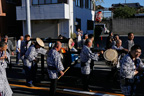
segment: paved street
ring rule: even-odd
[[[71,67],[67,72],[64,77],[61,78],[58,82],[58,84],[56,96],[87,96],[91,95],[102,96],[123,96],[120,90],[119,83],[120,82],[117,82],[113,81],[113,78],[109,76],[110,71],[110,67],[107,66],[104,61],[98,61],[100,62],[95,62],[94,70],[92,75],[91,78],[89,86],[93,91],[94,92],[89,92],[81,91],[82,89],[82,82],[80,73],[80,69],[78,68],[79,64],[77,64],[77,67]],[[22,69],[22,63],[19,64],[21,65],[15,65],[15,57],[13,57],[12,61],[13,65],[13,69],[11,70],[7,69],[7,71],[8,79],[14,93],[13,96],[48,96],[49,90],[50,82],[46,73],[46,69],[45,70],[45,74],[44,77],[41,76],[40,65],[39,63],[39,68],[37,74],[37,81],[38,81],[35,85],[35,87],[29,87],[25,86],[25,76]],[[135,96],[144,96],[142,95],[144,91],[143,83],[142,83],[139,85],[140,87],[138,91],[138,95]],[[45,65],[45,69],[46,68],[46,63]]]

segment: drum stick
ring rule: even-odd
[[[69,67],[63,72],[66,73],[69,69],[70,67]],[[63,76],[59,76],[58,79],[59,79]]]

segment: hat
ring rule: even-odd
[[[103,55],[106,60],[109,61],[115,61],[113,60],[117,59],[118,55],[117,51],[113,49],[109,49],[105,51]]]
[[[42,47],[44,47],[45,46],[43,41],[41,39],[37,37],[36,40],[37,43]]]
[[[71,38],[70,37],[68,44],[69,48],[72,49],[73,48],[72,43],[73,43],[73,39]]]

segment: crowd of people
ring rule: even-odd
[[[112,71],[116,69],[119,69],[120,71],[119,73],[120,85],[122,93],[126,96],[135,96],[136,86],[140,81],[140,77],[143,77],[144,65],[140,58],[141,52],[142,50],[140,46],[134,43],[134,33],[128,33],[128,40],[125,41],[123,45],[125,46],[122,46],[122,40],[119,39],[119,35],[117,34],[114,35],[114,37],[113,37],[113,33],[109,33],[109,35],[107,39],[106,48],[107,49],[113,49],[117,50],[118,54],[118,62],[119,66],[114,66],[112,67]]]
[[[21,36],[20,35],[20,39],[17,41],[16,50],[16,64],[19,65],[19,59],[21,59],[23,63],[23,68],[25,73],[26,79],[26,85],[30,87],[34,86],[33,84],[35,83],[36,77],[37,65],[39,61],[38,57],[38,53],[39,54],[47,55],[47,68],[50,80],[51,80],[50,89],[50,96],[55,96],[56,89],[57,85],[57,81],[59,76],[59,72],[61,77],[65,74],[64,71],[64,67],[62,63],[62,58],[60,50],[61,50],[63,45],[64,44],[57,40],[50,50],[48,50],[44,49],[44,43],[40,38],[36,38],[36,39],[35,43],[32,43],[30,35],[25,35],[25,37]],[[128,34],[128,39],[125,43],[123,47],[122,44],[122,40],[119,39],[119,35],[117,34],[113,35],[112,31],[111,33],[110,31],[106,44],[106,50],[109,49],[113,49],[118,51],[118,52],[120,56],[123,52],[125,53],[119,61],[119,67],[115,67],[120,69],[120,74],[119,72],[120,78],[120,83],[121,89],[124,95],[127,96],[132,96],[135,94],[136,84],[140,76],[144,75],[140,73],[143,71],[144,65],[139,57],[141,54],[141,47],[138,45],[134,44],[134,36],[133,32]],[[92,53],[94,52],[90,49],[93,47],[94,37],[93,35],[84,34],[84,36],[83,35],[83,32],[79,29],[77,33],[77,48],[79,49],[81,48],[80,58],[82,79],[83,83],[83,90],[86,91],[91,91],[88,86],[90,78],[90,75],[93,69],[94,61],[98,61],[100,54],[103,54],[103,51],[101,51],[96,53]],[[10,60],[10,55],[14,55],[14,48],[12,43],[9,39],[8,41],[8,36],[4,36],[4,41],[0,42],[0,96],[12,96],[12,91],[9,85],[6,74],[6,70],[7,64],[11,67]],[[71,45],[73,48],[75,43],[73,41]],[[63,39],[63,36],[59,36],[59,39]],[[77,51],[74,47],[74,49]]]

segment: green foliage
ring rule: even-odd
[[[73,39],[77,38],[77,37],[76,33],[72,33],[71,31],[71,38]]]
[[[133,14],[136,14],[136,9],[135,8],[131,8],[131,7],[126,6],[124,7],[120,7],[115,9],[114,12],[114,18],[129,18],[135,15]]]
[[[103,0],[95,0],[95,2],[103,2]]]

